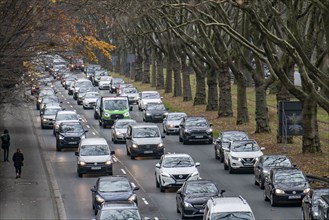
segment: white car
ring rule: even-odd
[[[263,155],[262,149],[263,150],[266,148],[260,147],[259,146],[255,140],[249,139],[251,140],[238,140],[232,141],[228,147],[223,147],[224,151],[224,168],[225,170],[229,170],[230,173],[233,173],[238,170],[244,170],[253,171],[254,167],[254,165],[259,158],[259,157]]]
[[[176,133],[177,135],[179,132],[179,126],[182,120],[182,118],[186,116],[186,113],[182,112],[171,112],[166,115],[166,116],[163,120],[163,132],[167,134],[167,135]]]
[[[162,103],[162,97],[160,97],[160,94],[156,91],[144,91],[139,93],[138,108],[140,111],[144,110],[147,103]]]
[[[88,92],[84,95],[82,103],[83,107],[83,109],[90,109],[94,108],[94,107],[96,104],[97,99],[101,96],[100,95],[98,92]]]
[[[186,180],[196,180],[200,178],[200,176],[197,167],[200,166],[200,162],[195,162],[190,155],[181,153],[179,154],[166,154],[161,157],[159,162],[155,166],[155,173],[156,187],[160,188],[160,192],[165,192],[165,189],[170,188],[180,188]]]
[[[101,76],[98,82],[99,91],[100,90],[109,90],[109,88],[111,81],[112,77],[110,76]]]

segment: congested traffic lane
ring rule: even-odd
[[[111,140],[111,129],[104,129],[98,125],[97,121],[93,119],[93,110],[83,110],[71,96],[67,96],[67,91],[62,88],[59,83],[56,83],[61,97],[66,100],[63,103],[67,109],[76,109],[79,114],[82,115],[89,128],[88,136],[95,135],[99,135],[106,138],[111,147],[116,151],[116,157],[119,161],[114,164],[114,174],[123,174],[122,170],[129,175],[130,174],[137,185],[142,188],[136,193],[146,199],[148,205],[141,203],[139,205],[143,214],[151,217],[155,216],[166,219],[180,219],[179,214],[176,213],[175,194],[176,190],[168,190],[163,194],[155,185],[155,178],[154,176],[155,164],[159,161],[154,158],[137,158],[137,160],[132,160],[126,154],[126,149],[124,144],[113,144]],[[202,178],[211,179],[217,182],[220,187],[226,190],[225,196],[234,195],[241,195],[246,199],[252,208],[257,219],[301,219],[300,207],[278,207],[272,208],[269,203],[263,201],[263,191],[253,184],[253,174],[236,174],[232,175],[223,169],[223,164],[216,160],[215,161],[213,145],[201,144],[184,145],[178,141],[178,135],[170,135],[165,137],[164,141],[167,152],[181,152],[190,154],[196,161],[201,163],[199,170]],[[55,140],[50,132],[45,129],[44,134],[47,140],[47,146],[52,157],[54,172],[59,183],[66,208],[68,218],[84,218],[92,216],[90,188],[94,185],[97,176],[87,176],[82,179],[77,177],[76,172],[76,160],[73,151],[69,150],[62,152],[55,152]],[[132,118],[140,122],[142,121],[142,115],[135,105],[131,114]],[[105,90],[100,93],[106,95],[111,95]],[[159,123],[160,130],[162,131],[162,125]],[[147,195],[141,195],[145,192]]]

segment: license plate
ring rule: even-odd
[[[195,136],[195,138],[203,138],[203,136]]]
[[[67,142],[70,144],[77,144],[77,142]]]
[[[145,154],[149,154],[154,152],[153,151],[144,151]]]
[[[299,195],[293,195],[288,197],[290,199],[301,199],[301,196]]]
[[[255,164],[251,163],[244,163],[245,166],[253,166]]]
[[[91,170],[100,170],[102,168],[100,167],[91,167]]]

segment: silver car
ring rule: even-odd
[[[125,142],[125,138],[128,126],[131,124],[135,124],[137,123],[135,120],[131,119],[117,119],[112,127],[112,141],[115,143],[121,142]]]
[[[86,92],[82,100],[83,109],[92,109],[96,104],[97,99],[101,96],[100,95],[99,92]]]
[[[182,120],[182,118],[186,116],[186,113],[182,112],[171,112],[173,113],[168,113],[164,119],[163,120],[163,132],[168,135],[171,134],[178,134],[179,132],[179,126]]]

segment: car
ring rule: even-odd
[[[253,171],[254,165],[259,158],[264,153],[261,151],[266,149],[263,147],[259,147],[258,143],[255,140],[251,139],[249,140],[240,140],[232,141],[228,147],[224,147],[224,170],[229,170],[230,174],[234,173],[240,170],[249,171],[249,172]]]
[[[76,101],[77,99],[77,95],[80,87],[91,87],[93,86],[90,80],[83,78],[77,80],[73,83],[72,87],[73,87],[72,95],[73,93],[73,97]]]
[[[105,202],[129,201],[137,203],[138,204],[137,196],[135,191],[139,189],[139,187],[137,187],[130,182],[127,176],[122,176],[118,175],[116,176],[99,177],[96,182],[93,188],[91,188],[92,196],[92,206],[94,210],[96,215],[101,206]]]
[[[291,168],[286,167],[282,168],[271,168],[269,176],[265,179],[264,188],[264,200],[266,201],[270,200],[271,206],[276,206],[281,203],[292,203],[300,205],[302,201],[305,196],[310,190],[310,186],[307,179],[301,170],[297,168],[293,167]]]
[[[82,100],[83,109],[90,109],[94,108],[94,107],[96,104],[97,99],[101,98],[100,97],[100,96],[99,92],[86,92]]]
[[[205,207],[205,212],[203,216],[203,220],[211,220],[228,219],[226,220],[232,219],[255,220],[255,218],[252,210],[250,206],[246,200],[241,196],[235,197],[234,196],[228,197],[222,196],[224,197],[213,197],[207,201],[207,203]]]
[[[62,100],[61,102],[57,96],[47,96],[43,97],[41,102],[39,106],[40,110],[40,116],[41,114],[44,110],[45,106],[51,104],[58,105],[60,106],[62,102]]]
[[[138,104],[138,108],[141,112],[142,111],[145,109],[146,104],[150,102],[155,103],[162,103],[162,96],[161,98],[159,92],[155,91],[143,91],[139,93],[139,98],[137,104]]]
[[[100,115],[100,110],[101,98],[99,97],[96,101],[94,108],[94,119],[97,120],[99,119]]]
[[[69,87],[71,87],[69,86],[77,80],[78,79],[73,77],[69,77],[65,79],[63,85],[66,91]]]
[[[182,144],[187,144],[191,142],[205,142],[209,144],[213,143],[213,133],[212,124],[208,122],[208,121],[205,117],[201,116],[185,116],[187,117],[183,117],[179,127],[179,141],[184,143]]]
[[[120,83],[119,85],[118,83],[117,90],[116,91],[117,95],[121,95],[122,94],[122,90],[125,88],[134,88],[133,84]]]
[[[127,96],[129,101],[129,104],[137,104],[139,98],[139,94],[137,89],[134,87],[125,87],[127,88],[122,88],[122,92],[121,92],[120,96]]]
[[[90,80],[92,80],[92,75],[94,74],[95,70],[100,70],[101,68],[101,66],[97,64],[87,64],[85,67],[84,71],[86,75],[86,78]]]
[[[92,76],[92,80],[91,78],[92,83],[94,86],[98,86],[99,85],[99,81],[102,76],[108,76],[108,72],[106,70],[102,69],[100,70],[95,70],[93,75]]]
[[[137,205],[133,202],[110,202],[108,203],[104,202],[96,217],[96,220],[150,220],[150,218],[146,217],[142,217],[142,216]]]
[[[165,154],[161,157],[159,162],[155,166],[155,176],[156,188],[160,188],[160,192],[165,192],[165,189],[172,188],[180,188],[185,181],[191,180],[195,180],[200,178],[199,172],[197,167],[200,166],[200,162],[195,162],[190,155],[181,153],[173,154]]]
[[[322,220],[328,220],[329,218],[329,196],[328,194],[326,195],[322,195],[319,201],[318,207],[319,213],[319,219]]]
[[[305,220],[315,220],[320,219],[319,210],[319,203],[321,200],[321,196],[324,195],[329,195],[329,188],[311,188],[310,190],[305,196],[302,201],[301,210],[302,208],[302,219]]]
[[[182,118],[187,116],[186,113],[182,112],[169,112],[165,117],[163,120],[163,133],[168,134],[166,135],[174,134],[178,134],[179,132],[179,126],[182,120]]]
[[[137,122],[135,120],[131,119],[119,119],[115,121],[112,127],[112,141],[115,143],[121,142],[125,142],[125,138],[128,126],[128,125],[133,124],[137,124]]]
[[[206,179],[200,179],[194,180],[185,181],[181,188],[177,190],[176,195],[176,211],[181,214],[181,218],[183,219],[187,217],[203,217],[204,213],[204,210],[208,200],[214,197],[222,196],[224,190],[220,190],[216,183],[214,181]]]
[[[74,122],[78,122],[82,120],[80,115],[78,115],[75,111],[67,110],[61,110],[63,111],[58,111],[56,115],[54,124],[53,129],[53,135],[56,136],[57,131],[58,133],[59,124],[62,122],[67,121]]]
[[[163,118],[168,114],[168,110],[166,108],[163,103],[148,103],[143,111],[143,121],[146,122],[163,122]]]
[[[139,123],[135,124],[130,124],[127,129],[127,133],[125,138],[126,140],[126,150],[127,154],[131,159],[135,159],[136,156],[154,156],[159,159],[164,153],[164,145],[162,139],[165,136],[161,134],[160,130],[156,124],[151,123],[145,124],[147,123]]]
[[[83,174],[92,173],[113,175],[113,163],[112,156],[116,152],[111,150],[107,142],[104,138],[86,138],[82,139],[79,145],[78,150],[75,154],[77,157],[77,173],[79,177],[83,177]]]
[[[83,100],[86,93],[89,92],[98,92],[97,88],[96,88],[92,86],[93,87],[80,87],[78,92],[77,95],[77,103],[78,105],[82,105]]]
[[[40,89],[39,92],[36,97],[36,106],[37,110],[40,110],[40,105],[42,101],[43,97],[50,96],[56,96],[55,93],[54,89],[50,87],[48,87],[46,88]]]
[[[83,58],[79,57],[71,57],[70,60],[70,64],[69,66],[71,71],[78,70],[79,70],[83,71],[85,66],[84,67],[84,62]]]
[[[101,76],[98,82],[98,86],[99,90],[108,90],[110,88],[110,84],[112,77],[110,76]]]
[[[109,92],[112,93],[116,93],[117,91],[117,87],[120,85],[118,84],[123,84],[125,83],[123,78],[112,78],[111,80]]]
[[[266,177],[268,177],[269,172],[271,168],[276,167],[294,167],[294,165],[290,159],[285,155],[264,155],[259,157],[259,158],[254,165],[254,175],[255,179],[254,181],[255,185],[259,185],[260,189],[264,189],[264,185]]]
[[[63,148],[76,148],[80,145],[79,144],[82,139],[86,138],[86,133],[88,130],[83,127],[82,123],[78,122],[61,122],[59,125],[58,131],[56,134],[56,150],[61,152]]]
[[[249,138],[249,136],[243,131],[233,130],[231,131],[222,131],[220,132],[218,137],[215,141],[214,145],[215,153],[215,158],[220,160],[220,162],[224,163],[224,152],[223,148],[224,146],[228,147],[231,141],[238,140],[248,140]]]
[[[42,112],[40,118],[41,123],[41,127],[42,129],[49,128],[53,128],[54,123],[56,115],[58,111],[62,110],[63,109],[59,106],[51,106],[53,105],[47,106],[47,104],[45,108]]]

